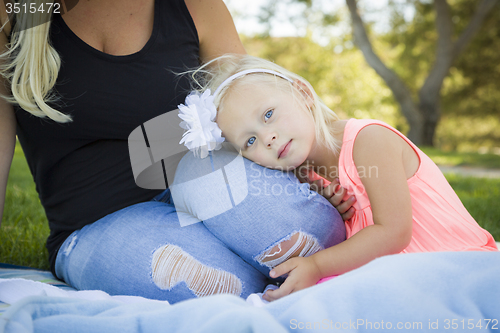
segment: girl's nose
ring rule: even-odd
[[[273,144],[277,138],[277,134],[273,132],[274,133],[270,133],[267,135],[266,144],[267,148],[271,148]]]

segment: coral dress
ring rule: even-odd
[[[386,127],[399,135],[414,149],[420,160],[419,168],[414,175],[407,180],[412,201],[413,226],[411,243],[400,253],[443,251],[498,251],[496,244],[491,234],[479,226],[466,209],[439,169],[430,158],[401,133],[387,124],[380,121],[350,119],[345,127],[342,147],[339,159],[339,182],[347,191],[346,197],[354,194],[357,200],[354,205],[356,211],[353,217],[345,223],[348,238],[363,228],[374,223],[370,203],[353,160],[353,145],[359,131],[368,125],[375,124]],[[367,173],[371,170],[358,170]]]

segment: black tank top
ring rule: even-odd
[[[18,107],[14,110],[17,120],[17,134],[23,149],[50,226],[50,235],[47,241],[51,266],[53,272],[57,251],[66,238],[74,231],[124,207],[151,199],[162,191],[141,189],[135,184],[128,151],[128,136],[135,128],[151,118],[177,108],[189,91],[188,79],[175,74],[199,66],[199,43],[196,28],[183,0],[155,0],[153,33],[144,47],[136,53],[123,56],[112,56],[92,48],[73,33],[57,13],[51,24],[50,37],[52,44],[61,57],[62,65],[54,88],[60,100],[54,108],[72,116],[73,121],[63,124],[34,116]]]

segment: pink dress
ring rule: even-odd
[[[375,124],[383,126],[391,130],[400,136],[415,150],[421,162],[415,174],[407,180],[410,192],[412,204],[413,222],[412,238],[410,243],[401,253],[444,251],[498,251],[496,244],[491,234],[479,226],[466,209],[439,169],[430,158],[401,133],[387,124],[380,121],[350,119],[345,127],[343,142],[339,159],[339,182],[347,191],[346,198],[354,194],[357,200],[354,205],[356,211],[353,217],[345,223],[346,224],[347,239],[365,227],[374,224],[369,200],[353,160],[353,145],[359,131],[368,125]],[[364,170],[365,174],[371,170]]]
[[[395,132],[407,142],[412,147],[419,157],[420,163],[416,173],[407,180],[410,192],[412,204],[413,225],[411,242],[401,253],[445,251],[498,251],[496,244],[491,234],[479,226],[468,212],[435,163],[407,138],[401,133],[384,122],[373,120],[364,120],[350,119],[345,126],[342,146],[339,158],[339,179],[341,186],[347,190],[344,200],[353,195],[357,198],[354,206],[356,210],[352,218],[345,222],[347,239],[351,237],[356,233],[367,226],[374,224],[371,207],[369,200],[353,160],[353,146],[358,133],[365,127],[372,124],[381,125]],[[318,283],[326,282],[336,276],[322,278]],[[359,170],[367,173],[371,170]]]

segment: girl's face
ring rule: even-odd
[[[315,131],[314,120],[308,107],[312,104],[312,99],[305,93],[295,96],[266,84],[259,85],[242,83],[230,91],[229,95],[225,98],[223,111],[218,114],[217,122],[222,131],[223,136],[240,150],[243,156],[263,166],[276,169],[286,170],[297,167],[304,163],[315,145]]]

